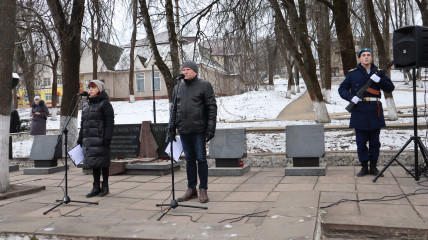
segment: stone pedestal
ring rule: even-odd
[[[326,165],[320,165],[319,158],[325,156],[324,127],[320,124],[314,125],[292,125],[286,127],[286,156],[293,159],[293,166],[286,167],[285,175],[302,176],[321,176],[325,175]]]
[[[19,165],[15,164],[13,165],[9,165],[9,172],[16,171],[20,170],[19,169]]]
[[[34,161],[34,166],[37,168],[48,168],[57,167],[57,159],[61,157],[62,149],[62,142],[60,139],[58,143],[59,135],[35,135],[33,143],[31,150],[30,156],[30,160]]]
[[[141,142],[140,149],[140,156],[143,158],[158,158],[158,154],[157,152],[158,146],[150,128],[151,121],[143,121],[141,126],[140,139],[140,144]]]
[[[169,174],[172,172],[171,162],[169,161],[163,160],[165,161],[158,161],[156,160],[151,162],[145,163],[127,164],[126,167],[126,174],[135,175],[150,175],[161,176]],[[180,161],[173,164],[173,170],[176,171],[180,170],[180,166],[184,162]]]
[[[24,175],[42,175],[55,173],[61,171],[65,171],[65,166],[57,166],[55,167],[49,167],[43,168],[45,167],[29,168],[25,168],[24,171]]]
[[[243,127],[242,129],[217,129],[214,138],[210,142],[210,148],[209,152],[210,158],[215,158],[215,168],[209,168],[209,175],[213,175],[217,176],[222,175],[226,176],[235,175],[242,175],[249,171],[250,166],[242,167],[242,158],[246,157],[247,153],[246,148],[246,131]]]
[[[211,176],[241,176],[249,172],[250,170],[250,166],[245,166],[243,167],[212,167],[208,169],[208,175]]]

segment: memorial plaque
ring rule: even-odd
[[[140,153],[140,142],[139,138],[140,134],[141,126],[140,124],[120,124],[114,126],[114,131],[112,140],[111,145],[111,159],[120,158],[118,159],[127,158],[137,158]]]
[[[159,158],[164,159],[169,159],[169,157],[167,153],[165,153],[165,150],[168,144],[168,143],[165,142],[166,136],[168,129],[168,123],[153,123],[155,124],[150,124],[151,131],[156,142],[158,146],[157,150],[158,156]]]

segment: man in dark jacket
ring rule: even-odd
[[[349,71],[345,79],[340,85],[338,92],[343,99],[356,104],[354,109],[351,114],[350,128],[355,128],[358,156],[362,166],[361,170],[357,175],[359,178],[368,174],[377,175],[379,172],[376,167],[379,155],[379,151],[381,144],[379,138],[381,128],[385,127],[385,123],[381,100],[381,95],[380,90],[389,93],[395,89],[394,85],[384,72],[378,72],[378,68],[373,63],[372,50],[368,48],[363,48],[358,54],[359,63],[355,69]],[[362,100],[355,95],[366,82],[370,77],[374,82],[367,90],[362,97]],[[370,171],[367,167],[370,160]],[[366,146],[369,142],[369,147]]]
[[[206,143],[214,137],[216,126],[217,107],[215,96],[212,85],[207,81],[198,78],[198,67],[196,63],[192,61],[183,62],[182,69],[184,76],[184,84],[179,82],[174,89],[173,97],[176,101],[176,106],[172,108],[172,116],[173,132],[177,129],[180,135],[184,152],[186,159],[186,167],[188,182],[188,189],[183,197],[177,199],[179,202],[198,197],[196,188],[197,182],[197,176],[198,172],[200,181],[199,188],[200,193],[199,199],[202,204],[210,201],[207,194],[208,168],[206,157]]]

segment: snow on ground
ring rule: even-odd
[[[273,90],[262,87],[257,91],[250,91],[239,95],[223,97],[217,97],[218,113],[218,119],[217,128],[281,127],[289,125],[299,125],[316,124],[316,120],[280,121],[274,120],[287,105],[305,92],[306,87],[301,79],[300,84],[300,93],[292,95],[292,99],[286,99],[287,79],[275,79],[275,85]],[[115,113],[115,124],[137,124],[143,121],[153,121],[153,100],[145,100],[132,103],[124,101],[112,102]],[[247,133],[247,144],[249,153],[277,152],[285,152],[285,133]],[[391,77],[397,89],[393,93],[395,103],[401,113],[412,114],[413,99],[412,86],[404,84],[403,74],[398,71],[392,71]],[[334,131],[335,132],[325,131],[326,151],[356,150],[355,137],[352,130]],[[381,131],[382,149],[387,150],[400,149],[413,134],[413,130],[385,130]],[[338,84],[344,79],[338,79],[332,84],[331,97],[331,104],[327,104],[328,113],[346,113],[347,102],[341,99],[337,92]],[[167,123],[169,119],[169,104],[167,99],[155,100],[156,110],[156,123]],[[13,144],[14,157],[28,157],[31,149],[32,137]],[[427,100],[426,85],[421,88],[417,88],[417,105],[426,105]],[[424,114],[425,108],[419,108],[418,124],[427,125],[427,118]],[[340,120],[332,119],[332,123],[324,124],[327,126],[348,125],[350,120]],[[59,120],[53,121],[49,118],[47,124],[47,129],[60,129]],[[393,121],[387,121],[387,125],[394,123],[413,123],[413,117],[408,117]],[[425,130],[417,132],[425,144],[427,134]],[[386,109],[386,102],[382,99],[384,110]],[[413,148],[413,144],[409,144],[408,149]],[[79,112],[79,122],[81,112]]]

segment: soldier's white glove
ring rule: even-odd
[[[375,83],[379,83],[380,79],[380,77],[378,75],[374,74],[370,77]]]
[[[355,104],[357,104],[361,99],[356,96],[355,96],[350,100]]]

